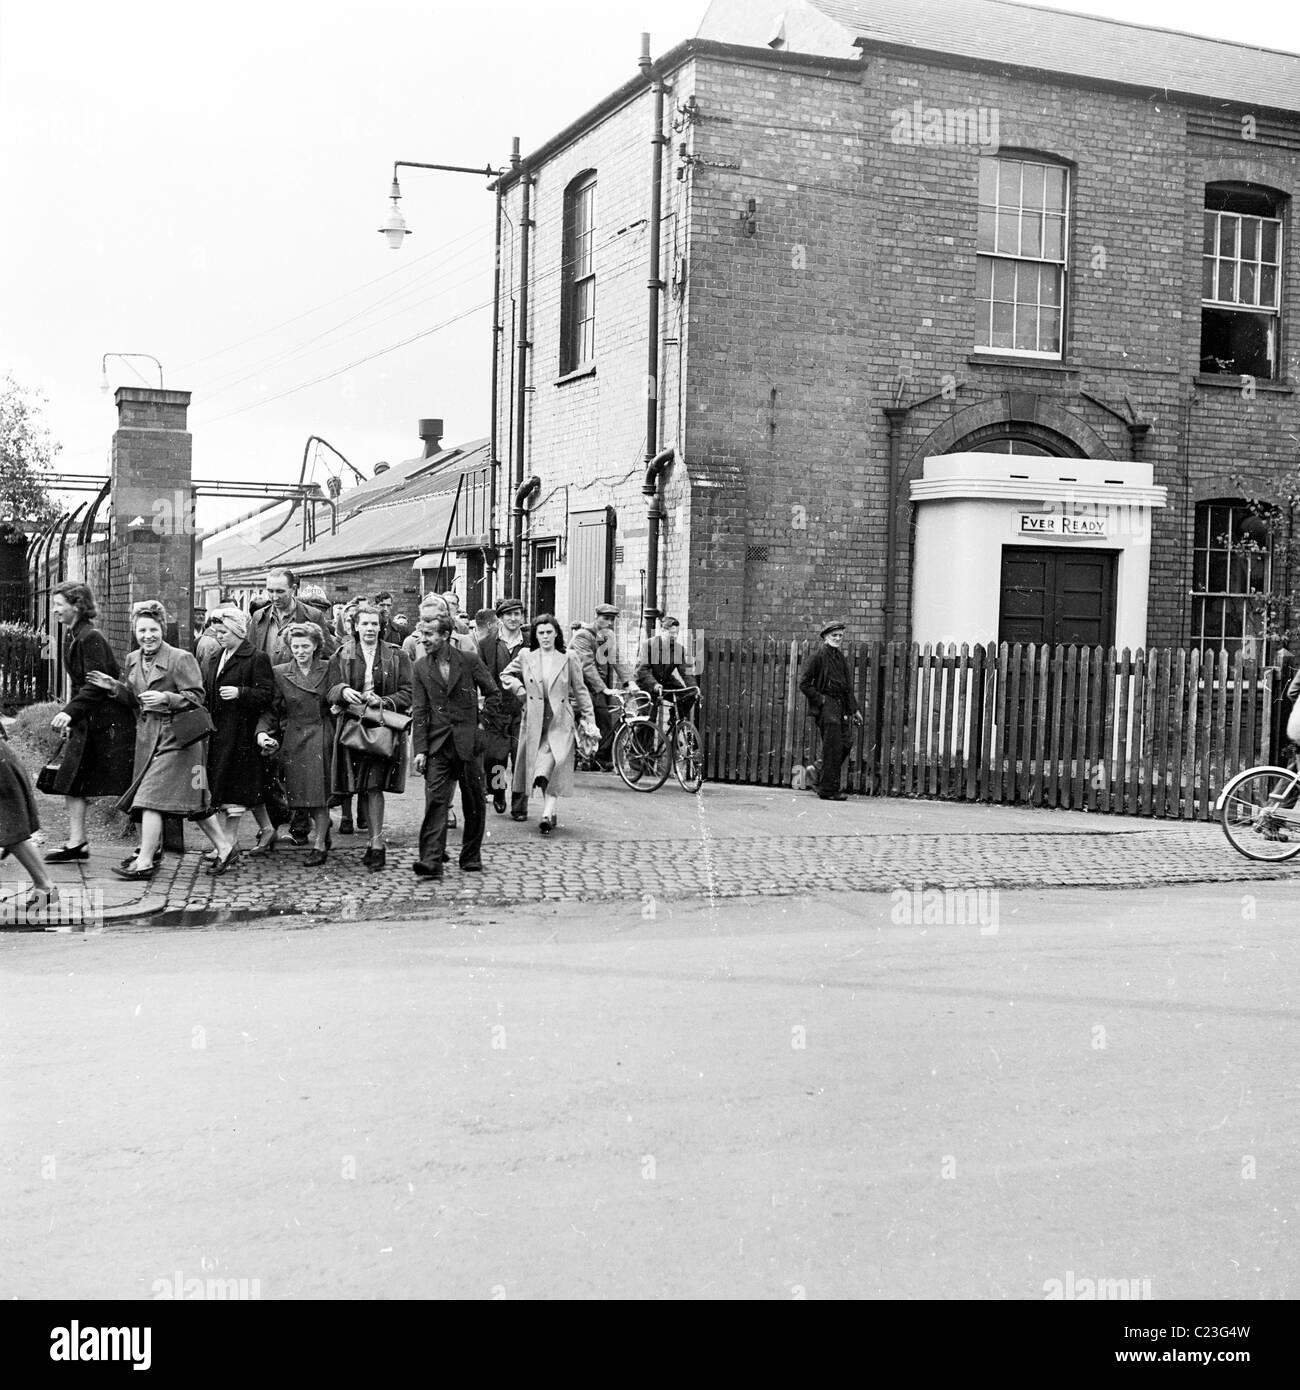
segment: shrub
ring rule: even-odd
[[[47,684],[47,666],[48,640],[45,633],[24,623],[0,622],[0,704],[7,708],[20,707],[44,694]]]

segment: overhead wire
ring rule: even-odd
[[[194,423],[209,426],[310,388],[407,346],[444,329],[468,317],[491,307],[493,301],[489,299],[471,306],[441,322],[311,379],[213,417]],[[603,275],[610,276],[630,267],[641,255],[639,251],[604,268]],[[534,288],[547,283],[562,273],[563,265],[557,266],[532,278]],[[616,234],[602,244],[608,245],[622,239]]]

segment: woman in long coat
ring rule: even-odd
[[[345,643],[330,659],[327,695],[334,713],[342,715],[347,706],[361,704],[400,713],[411,711],[413,686],[411,664],[399,647],[380,641],[381,612],[371,605],[361,605],[355,614],[356,640]],[[331,775],[336,792],[364,797],[369,843],[362,863],[374,871],[385,867],[386,852],[383,839],[384,791],[401,793],[405,786],[408,738],[403,733],[397,736],[397,756],[389,762],[353,752],[338,741],[348,721],[339,717],[336,728]]]
[[[258,744],[268,753],[278,750],[287,803],[292,809],[309,811],[314,825],[314,845],[304,862],[312,868],[325,863],[329,846],[329,811],[333,727],[327,698],[329,663],[319,656],[325,640],[321,628],[315,623],[291,624],[284,636],[292,659],[273,668],[276,688],[271,708],[260,717],[257,728]]]
[[[526,797],[533,788],[541,791],[544,799],[540,831],[547,836],[557,823],[557,798],[572,793],[577,725],[575,709],[588,733],[595,733],[594,710],[577,655],[566,652],[558,622],[552,614],[542,614],[534,621],[530,649],[521,649],[501,674],[501,685],[524,705],[514,770],[514,792]]]
[[[161,840],[163,813],[182,815],[195,822],[218,854],[208,872],[223,874],[237,858],[239,852],[213,813],[206,777],[207,734],[212,724],[205,711],[202,675],[194,656],[163,641],[166,616],[162,603],[150,601],[134,605],[131,627],[139,647],[128,655],[124,678],[116,681],[103,671],[90,672],[87,681],[138,712],[133,783],[116,805],[141,823],[141,842],[134,862],[112,867],[112,872],[125,879],[151,879]]]
[[[56,891],[44,869],[39,851],[31,837],[39,828],[36,798],[26,768],[9,747],[7,736],[0,725],[0,859],[12,856],[23,866],[32,882],[22,906],[24,920],[30,920],[30,915],[50,906]],[[10,904],[5,902],[6,915],[16,914]]]
[[[267,851],[275,832],[264,805],[263,768],[256,737],[258,720],[273,700],[275,685],[269,658],[248,640],[248,617],[238,608],[222,608],[211,619],[211,630],[222,648],[220,656],[209,656],[203,668],[205,699],[215,727],[208,745],[207,774],[212,805],[220,810],[226,835],[237,843],[240,817],[246,809],[252,809],[259,827],[254,853]]]
[[[104,636],[93,623],[97,613],[94,595],[87,585],[67,580],[54,588],[51,607],[58,622],[65,627],[64,658],[72,693],[67,705],[51,720],[51,728],[66,732],[67,739],[54,786],[55,793],[64,794],[70,828],[64,845],[46,852],[45,861],[55,863],[89,858],[85,828],[88,799],[102,795],[121,796],[132,781],[135,734],[135,723],[128,710],[87,679],[92,671],[102,671],[115,680],[121,676],[118,663]]]

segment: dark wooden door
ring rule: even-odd
[[[1019,548],[1003,547],[998,642],[1077,645],[1109,647],[1114,642],[1116,553],[1051,547]]]

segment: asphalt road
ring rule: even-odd
[[[539,905],[526,913],[468,909],[449,922],[268,923],[239,929],[7,936],[0,943],[3,1206],[0,1295],[147,1298],[177,1280],[242,1279],[264,1299],[330,1297],[1043,1298],[1052,1280],[1147,1280],[1151,1298],[1290,1298],[1298,1293],[1297,936],[1293,885],[1260,883],[1139,891],[1006,892],[980,901],[903,900],[882,892],[659,905],[649,921],[597,904]]]

